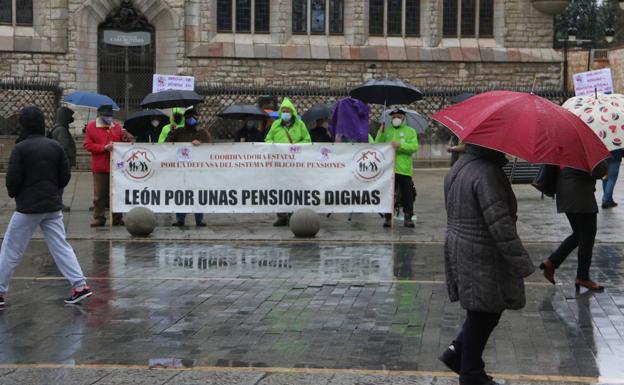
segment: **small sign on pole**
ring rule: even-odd
[[[179,76],[175,75],[153,74],[153,88],[152,92],[158,92],[166,90],[183,90],[194,91],[194,82],[195,80],[193,76]]]
[[[612,77],[610,67],[598,70],[573,74],[575,92],[575,96],[580,96],[593,95],[596,93],[614,93]]]

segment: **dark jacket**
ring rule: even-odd
[[[70,169],[67,157],[62,147],[55,141],[44,136],[45,131],[42,113],[35,107],[25,107],[20,114],[20,120],[25,138],[16,145],[11,153],[6,178],[6,184],[8,195],[16,200],[16,211],[23,213],[42,213],[59,211],[63,208],[59,190],[67,185],[70,179]]]
[[[510,184],[501,168],[507,160],[498,152],[470,146],[466,154],[457,161],[445,178],[444,186],[447,214],[447,230],[445,246],[445,267],[448,292],[451,301],[459,300],[462,307],[468,310],[487,312],[501,312],[506,309],[519,309],[525,306],[525,298],[523,278],[531,274],[535,269],[516,232],[516,222],[517,202]]]
[[[48,136],[58,142],[64,150],[68,158],[70,166],[76,166],[76,145],[74,139],[69,130],[69,124],[74,121],[73,117],[74,111],[66,107],[61,107],[56,111],[55,125],[49,133]]]
[[[241,139],[245,138],[245,142],[264,142],[265,134],[264,132],[260,131],[255,127],[251,127],[243,126],[237,132],[235,136],[235,142],[241,142]]]
[[[557,177],[556,198],[557,211],[560,213],[598,213],[598,207],[595,197],[595,185],[596,179],[599,179],[606,174],[607,166],[602,162],[594,168],[592,175],[585,171],[565,167],[560,170]]]
[[[333,142],[331,136],[327,133],[327,129],[323,127],[316,127],[314,128],[309,131],[311,139],[313,143],[317,142],[321,143],[322,142],[328,143],[326,142]]]
[[[170,131],[167,137],[167,142],[192,142],[193,140],[197,140],[201,143],[209,143],[211,140],[210,136],[206,130],[202,129],[197,129],[194,127],[184,126],[186,127],[174,129]]]

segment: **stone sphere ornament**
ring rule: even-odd
[[[307,208],[303,208],[295,211],[292,215],[289,222],[290,229],[296,237],[311,238],[315,236],[320,229],[320,219],[317,213],[311,209]]]
[[[143,207],[135,207],[128,212],[124,220],[126,229],[132,236],[141,237],[147,237],[152,233],[156,226],[156,216],[150,209]]]

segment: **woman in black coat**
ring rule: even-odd
[[[540,266],[546,279],[555,285],[555,271],[574,249],[578,247],[578,261],[575,285],[577,291],[582,287],[592,290],[601,291],[604,287],[590,279],[589,273],[597,228],[597,218],[598,208],[595,197],[595,181],[606,175],[607,169],[606,164],[603,162],[594,168],[591,175],[585,171],[569,168],[560,170],[557,180],[556,196],[557,212],[565,213],[572,228],[572,234],[566,238],[554,252]]]

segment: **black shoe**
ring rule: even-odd
[[[200,227],[206,227],[206,223],[204,222],[200,222],[195,224],[197,225],[195,226]]]
[[[71,297],[68,298],[63,301],[67,304],[73,304],[77,303],[90,296],[93,294],[91,290],[88,286],[85,286],[83,290],[79,291],[75,290],[77,289],[72,289],[72,293]]]
[[[288,217],[278,217],[278,218],[273,224],[273,226],[277,227],[281,227],[288,226]]]
[[[0,308],[4,307],[5,303],[4,297],[2,296],[0,296]]]
[[[64,212],[70,212],[71,210],[72,209],[68,206],[63,205],[62,210]]]
[[[392,227],[392,225],[391,220],[387,219],[385,220],[384,221],[383,226],[384,228],[388,228]]]
[[[619,204],[613,201],[611,202],[604,202],[602,203],[602,207],[603,209],[607,209],[615,207],[619,206],[617,205]]]
[[[172,223],[172,226],[177,227],[182,227],[184,226],[184,222],[179,222],[175,221],[177,222]]]
[[[439,360],[443,362],[448,368],[457,374],[461,373],[460,372],[461,364],[461,358],[459,354],[455,350],[454,345],[450,345],[439,357]]]
[[[404,226],[410,228],[415,228],[415,224],[411,218],[412,217],[408,217],[404,218]]]

